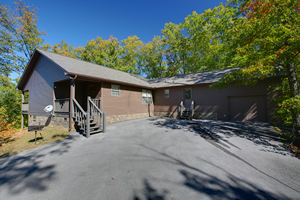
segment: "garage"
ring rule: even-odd
[[[268,122],[267,107],[267,98],[264,94],[263,96],[229,96],[228,99],[229,115],[230,121],[242,121],[263,122]]]

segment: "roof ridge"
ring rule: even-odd
[[[191,75],[199,74],[204,73],[218,71],[222,71],[230,69],[240,69],[237,67],[227,67],[229,68],[219,69],[211,70],[207,71],[203,71],[194,73],[183,74],[172,76],[163,77],[154,79],[149,79],[149,81],[153,81],[161,79],[163,79],[177,77]]]

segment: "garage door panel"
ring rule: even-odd
[[[266,96],[235,96],[233,97],[228,97],[229,111],[230,120],[233,121],[248,121],[267,122],[267,100]]]

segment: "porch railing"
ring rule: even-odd
[[[89,136],[89,123],[90,121],[89,114],[85,112],[77,101],[76,99],[72,99],[73,101],[73,110],[72,115],[73,119],[77,122],[77,125],[81,127],[81,128],[86,134],[88,138]]]
[[[95,124],[95,126],[100,128],[104,132],[105,132],[106,126],[106,113],[104,113],[102,112],[100,107],[101,103],[101,99],[91,99],[89,96],[88,99],[87,112]]]
[[[65,98],[63,99],[55,99],[54,102],[54,109],[55,113],[69,113],[70,101],[70,99],[69,98]]]
[[[190,120],[194,119],[193,118],[194,112],[194,101],[191,102],[190,111]]]
[[[23,102],[22,105],[22,114],[28,114],[29,108],[29,103],[27,102]]]
[[[91,99],[90,97],[90,99],[94,104],[95,105],[101,110],[101,98],[97,99]]]
[[[89,97],[87,97],[87,110],[86,112],[74,97],[72,100],[72,117],[74,121],[75,121],[77,125],[86,135],[86,137],[90,137],[90,133],[93,133],[101,131],[105,132],[106,126],[106,114],[102,112],[100,107],[101,103],[101,99],[92,99]],[[67,117],[70,113],[70,101],[69,97],[64,99],[56,99],[54,102],[54,109],[55,115],[63,116]]]
[[[181,101],[179,107],[178,111],[179,117],[179,119],[181,119],[184,108],[183,101]]]

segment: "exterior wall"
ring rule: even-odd
[[[54,83],[54,91],[55,99],[59,99],[70,98],[70,80],[67,80],[65,81]]]
[[[51,61],[43,56],[40,56],[36,62],[35,67],[30,76],[23,90],[29,90],[29,115],[44,116],[50,115],[44,111],[45,106],[49,105],[53,105],[53,92],[54,82],[62,80],[68,78],[64,75],[64,71],[56,65]]]
[[[142,88],[135,87],[123,85],[120,85],[120,96],[111,96],[111,84],[115,83],[103,82],[101,92],[102,99],[101,104],[102,102],[102,108],[103,112],[106,112],[107,117],[107,121],[113,122],[139,118],[143,116],[144,117],[148,117],[150,112],[153,116],[154,108],[153,101],[151,105],[146,104],[142,104]],[[153,96],[153,90],[152,93]]]
[[[210,119],[225,120],[229,120],[228,98],[232,96],[258,96],[265,95],[268,101],[267,105],[267,112],[269,122],[274,120],[271,114],[274,108],[273,104],[269,102],[269,100],[273,98],[275,94],[267,90],[269,86],[277,82],[279,78],[275,77],[273,78],[268,78],[264,80],[259,82],[256,86],[242,86],[238,88],[233,84],[229,85],[227,89],[220,90],[214,89],[209,88],[209,84],[205,84],[189,86],[185,87],[183,86],[179,87],[167,88],[156,89],[154,95],[154,101],[155,107],[154,112],[156,116],[166,116],[177,117],[178,111],[178,107],[180,103],[183,99],[183,89],[188,88],[192,88],[192,98],[195,102],[195,118]],[[164,98],[164,90],[169,89],[170,98]]]

